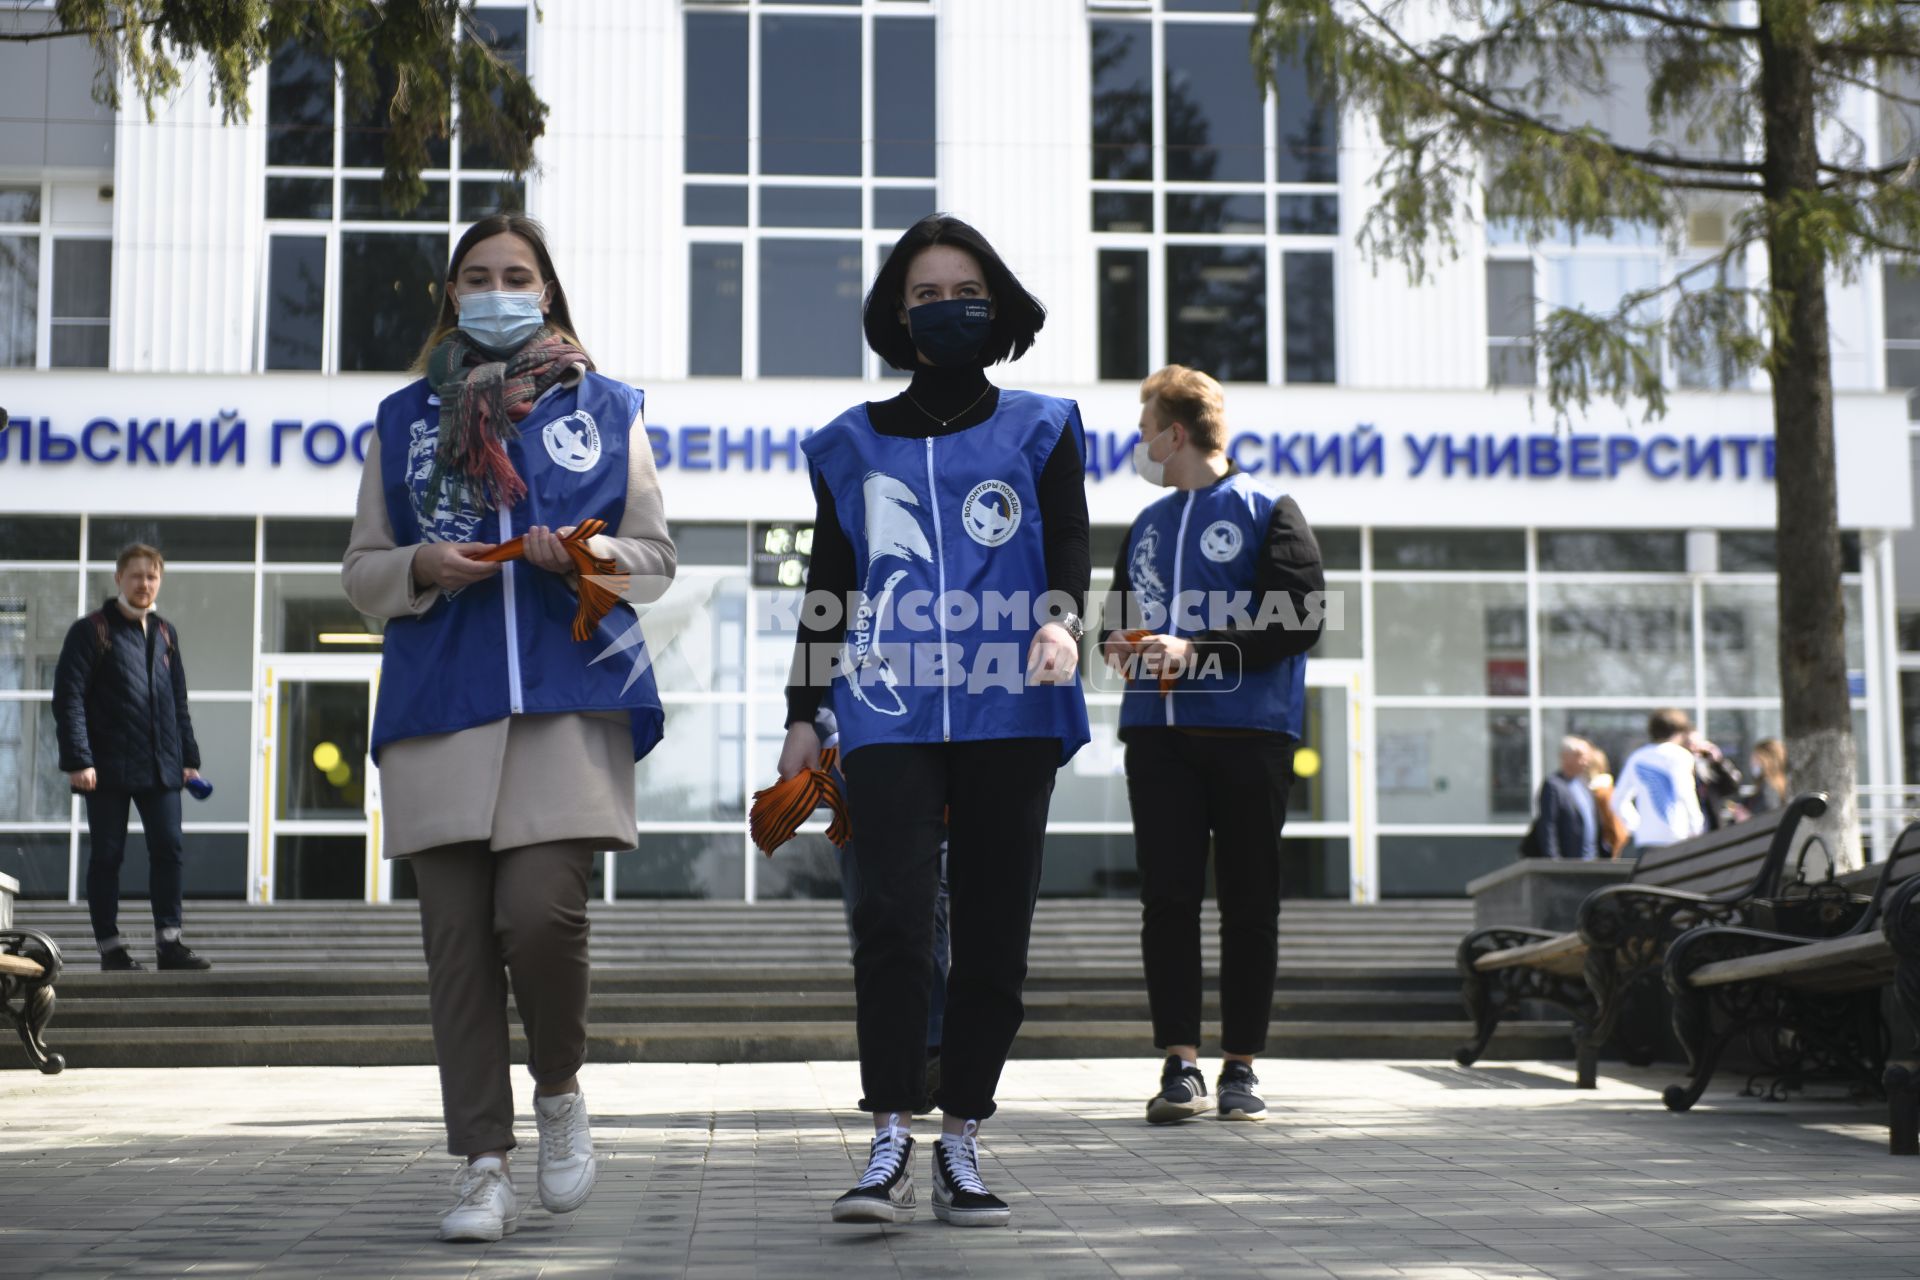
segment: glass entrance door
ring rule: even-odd
[[[1357,753],[1362,674],[1357,663],[1317,660],[1309,663],[1304,736],[1294,752],[1294,782],[1289,795],[1283,852],[1283,883],[1288,896],[1364,900],[1368,884],[1364,813],[1360,784],[1365,775]]]
[[[262,803],[255,896],[260,902],[317,899],[382,901],[388,889],[381,869],[378,778],[368,754],[379,659],[371,655],[329,656],[291,655],[264,660],[264,731],[259,766]]]

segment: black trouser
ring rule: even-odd
[[[118,939],[117,920],[121,872],[127,836],[130,804],[139,810],[150,862],[149,894],[156,930],[161,937],[177,937],[182,921],[182,881],[181,792],[179,788],[156,788],[131,791],[100,787],[84,794],[91,848],[87,872],[88,906],[96,942],[109,943]]]
[[[993,1114],[997,1083],[1024,1013],[1022,997],[1031,924],[1040,880],[1048,808],[1059,761],[1059,741],[1032,738],[945,744],[884,744],[859,747],[844,759],[848,803],[862,890],[854,911],[857,1021],[865,1112],[908,1114],[926,1103],[926,1030],[934,972],[934,915],[943,835],[947,836],[951,963],[947,978],[939,1106],[951,1116],[982,1121]]]
[[[1126,769],[1143,903],[1142,947],[1156,1047],[1201,1044],[1202,978],[1200,927],[1211,831],[1221,939],[1222,1051],[1251,1056],[1265,1051],[1276,975],[1281,884],[1280,845],[1292,772],[1293,740],[1278,734],[1210,736],[1168,728],[1137,728],[1127,732]]]

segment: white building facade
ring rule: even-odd
[[[1735,758],[1780,727],[1774,594],[1771,406],[1763,381],[1675,367],[1670,412],[1655,421],[1610,405],[1556,424],[1519,317],[1564,302],[1603,305],[1715,248],[1710,209],[1676,246],[1654,236],[1528,247],[1477,224],[1424,284],[1354,248],[1377,160],[1360,121],[1336,119],[1289,67],[1271,99],[1256,87],[1239,0],[549,0],[478,8],[491,39],[527,66],[551,110],[536,172],[516,181],[456,136],[431,161],[426,202],[402,216],[380,195],[380,121],[346,119],[328,67],[287,56],[258,78],[248,121],[228,126],[195,83],[157,111],[105,112],[90,100],[91,56],[73,40],[0,47],[0,460],[0,867],[34,897],[77,897],[87,848],[84,818],[55,766],[50,681],[65,627],[108,595],[114,553],[133,539],[158,543],[170,561],[159,608],[179,625],[213,798],[188,810],[188,896],[255,899],[406,897],[409,875],[380,857],[380,788],[365,756],[380,638],[341,596],[337,576],[369,421],[425,337],[453,241],[481,213],[522,207],[545,224],[582,339],[603,370],[642,385],[682,570],[646,623],[668,712],[666,744],[641,765],[635,849],[602,858],[596,888],[609,897],[779,898],[838,894],[831,857],[817,834],[763,860],[744,833],[747,797],[772,779],[811,504],[798,441],[851,403],[896,392],[858,329],[865,287],[904,226],[938,208],[978,225],[1050,312],[1036,348],[995,380],[1079,399],[1086,420],[1097,599],[1131,517],[1155,494],[1128,470],[1139,378],[1169,360],[1206,368],[1226,381],[1235,459],[1299,501],[1320,534],[1337,620],[1310,662],[1311,704],[1287,830],[1289,893],[1358,899],[1445,894],[1511,857],[1561,734],[1581,732],[1621,759],[1656,706],[1684,706]],[[1912,538],[1916,446],[1905,388],[1920,386],[1920,285],[1890,267],[1831,289],[1849,667],[1863,783],[1909,784],[1920,756],[1920,549]],[[1136,886],[1112,684],[1086,662],[1096,741],[1060,774],[1043,885],[1049,895],[1131,895]],[[50,21],[37,4],[0,13],[17,30]]]

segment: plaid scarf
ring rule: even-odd
[[[512,508],[526,493],[526,482],[515,471],[504,444],[518,434],[516,426],[550,387],[593,367],[589,357],[551,327],[543,327],[504,362],[474,343],[463,331],[455,330],[429,355],[426,377],[441,401],[437,451],[424,496],[424,510],[436,510],[443,493],[451,488],[456,507],[467,497],[490,509]]]

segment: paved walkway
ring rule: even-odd
[[[1669,1072],[1632,1072],[1580,1093],[1559,1064],[1516,1064],[1476,1069],[1371,1061],[1272,1062],[1265,1071],[1273,1119],[1263,1126],[1200,1121],[1154,1130],[1138,1120],[1153,1063],[1083,1061],[1013,1063],[987,1144],[990,1184],[1014,1204],[1012,1230],[955,1230],[923,1216],[907,1228],[834,1227],[826,1210],[865,1159],[866,1122],[846,1111],[858,1083],[851,1064],[590,1066],[585,1076],[604,1160],[595,1198],[569,1219],[524,1207],[532,1192],[532,1145],[515,1168],[523,1203],[522,1230],[497,1246],[443,1246],[432,1239],[454,1166],[441,1149],[435,1077],[429,1068],[81,1070],[56,1079],[0,1071],[0,1277],[433,1277],[772,1276],[1099,1276],[1511,1278],[1658,1277],[1873,1279],[1920,1276],[1920,1160],[1887,1157],[1880,1108],[1838,1099],[1776,1103],[1731,1098],[1738,1081],[1724,1080],[1691,1116],[1665,1114],[1657,1095]],[[924,1205],[931,1183],[924,1153],[917,1171]]]

